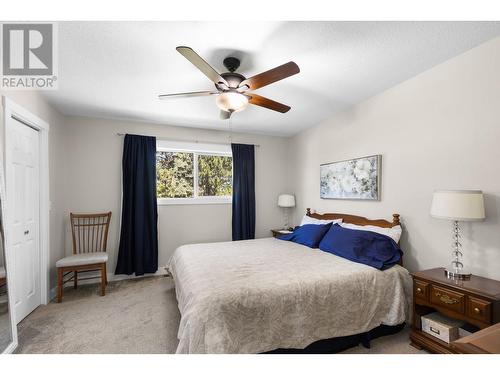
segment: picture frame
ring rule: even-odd
[[[381,195],[381,176],[382,154],[373,155],[321,164],[320,165],[320,199],[327,199],[354,200],[375,201],[380,201]]]

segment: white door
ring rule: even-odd
[[[6,201],[9,213],[10,249],[14,265],[14,309],[17,324],[41,304],[40,266],[39,225],[39,135],[38,131],[11,117],[6,120]]]

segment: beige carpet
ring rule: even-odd
[[[19,345],[16,353],[174,353],[177,345],[177,331],[180,317],[175,296],[173,281],[165,277],[150,277],[109,283],[106,297],[98,296],[98,285],[83,285],[76,290],[66,288],[62,304],[52,303],[38,308],[18,325]],[[360,347],[353,348],[343,353],[376,353],[380,354],[399,353],[415,353],[419,352],[408,344],[408,329],[397,334],[373,340],[371,350]]]
[[[172,280],[164,277],[150,277],[109,283],[106,296],[100,297],[98,285],[84,285],[75,290],[71,288],[65,289],[63,302],[40,306],[18,325],[19,341],[18,353],[174,353],[177,345],[176,335],[180,317],[177,306]]]
[[[7,298],[7,294],[2,294],[4,295],[0,295],[0,353],[10,344],[11,340],[11,327],[10,316],[8,311]]]

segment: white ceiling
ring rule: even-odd
[[[59,27],[59,90],[44,93],[61,112],[68,115],[136,120],[202,128],[239,131],[290,136],[328,117],[500,34],[500,22],[203,22],[60,22]],[[189,98],[161,101],[157,99],[157,94],[205,90],[215,88],[208,79],[174,49],[179,45],[189,45],[220,72],[225,71],[222,64],[223,58],[232,55],[243,60],[238,71],[248,77],[292,60],[298,64],[301,70],[299,74],[258,90],[259,94],[291,106],[292,110],[284,114],[253,106],[233,116],[231,122],[220,120],[214,97]]]

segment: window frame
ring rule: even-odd
[[[198,155],[227,156],[232,157],[232,153],[229,145],[215,144],[209,144],[169,141],[163,141],[157,140],[157,152],[174,152],[193,153],[193,197],[187,198],[157,198],[157,205],[190,205],[195,204],[199,205],[204,204],[232,204],[232,196],[198,196]]]

